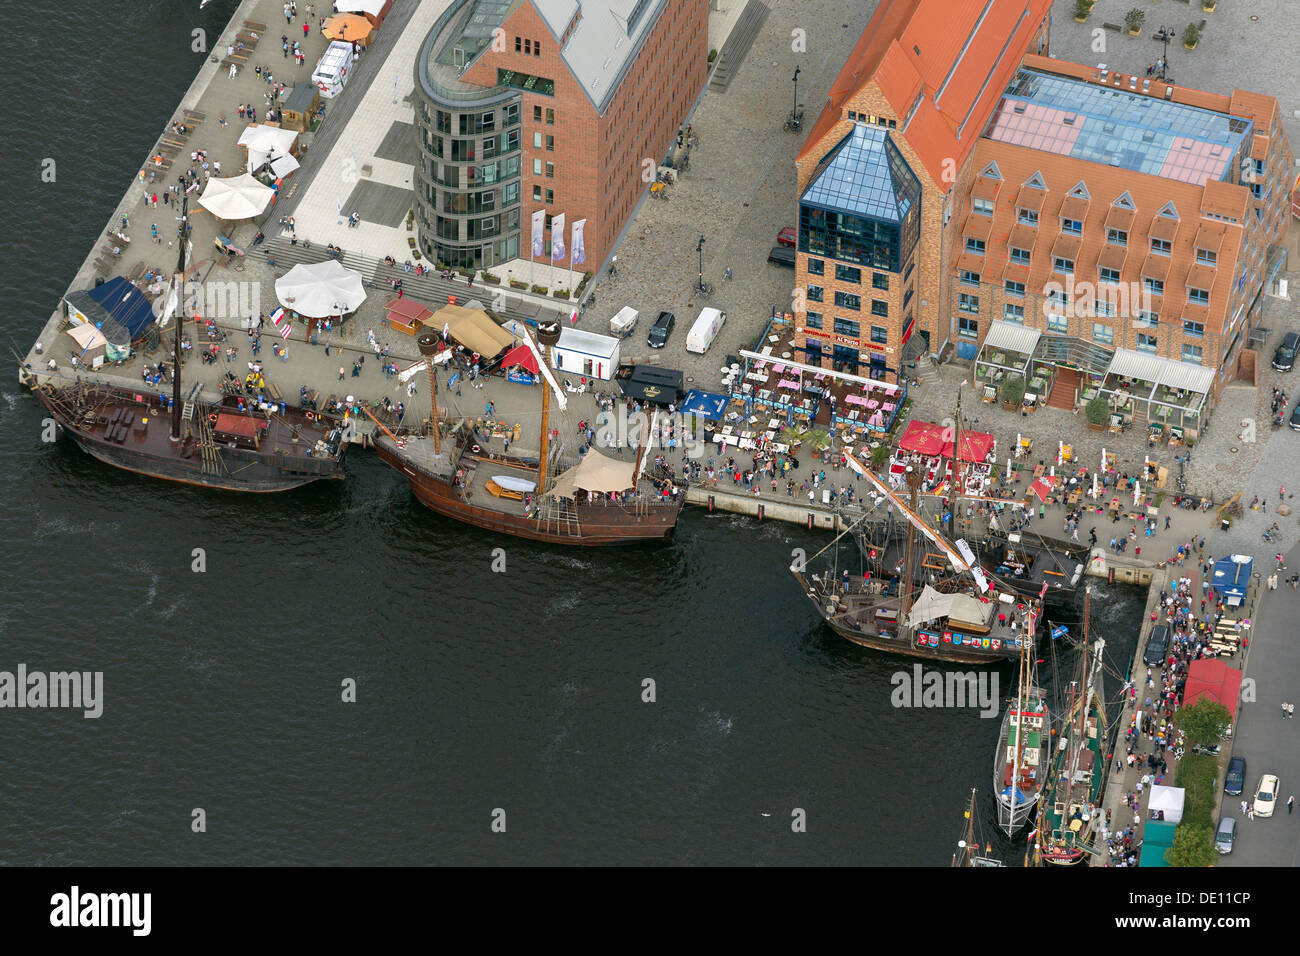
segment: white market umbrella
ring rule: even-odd
[[[261,214],[266,209],[275,191],[246,173],[236,177],[225,179],[210,179],[203,193],[198,200],[200,205],[222,220],[238,220],[249,219]]]
[[[346,268],[333,258],[319,263],[297,265],[275,283],[276,296],[282,306],[310,318],[319,318],[351,312],[357,309],[367,297],[361,274]]]
[[[297,131],[263,124],[246,126],[238,141],[238,145],[245,146],[248,153],[248,170],[255,171],[265,164],[290,154],[298,136]]]

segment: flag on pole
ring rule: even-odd
[[[552,262],[557,261],[563,261],[567,256],[567,251],[564,243],[565,213],[553,217],[552,226],[552,239],[550,257]]]
[[[292,330],[290,321],[285,317],[284,309],[281,307],[275,310],[270,316],[273,323],[283,338],[287,340],[291,335]]]
[[[531,227],[531,257],[539,257],[544,255],[544,239],[543,234],[545,214],[545,210],[538,210],[532,214]]]
[[[584,239],[585,225],[586,219],[574,221],[572,224],[572,265],[576,266],[585,262],[585,246]]]

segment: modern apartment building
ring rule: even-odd
[[[484,268],[529,255],[529,226],[534,211],[545,210],[547,252],[536,261],[549,263],[551,217],[564,214],[567,225],[585,219],[585,261],[573,265],[578,272],[596,268],[606,257],[704,87],[707,68],[707,0],[455,0],[427,36],[416,62],[417,120],[420,150],[414,183],[420,247],[427,258],[462,268]]]
[[[900,361],[950,344],[959,357],[973,360],[982,385],[995,387],[1010,374],[1031,381],[1038,398],[1069,407],[1101,392],[1126,424],[1151,421],[1194,432],[1223,385],[1251,367],[1250,337],[1261,315],[1263,297],[1283,265],[1293,156],[1274,97],[1253,93],[1212,94],[1047,57],[1047,0],[883,0],[837,82],[797,161],[800,237],[797,269],[807,306],[794,312],[805,355],[812,363],[895,381]]]

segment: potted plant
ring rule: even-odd
[[[1145,12],[1139,8],[1135,7],[1125,14],[1125,25],[1130,36],[1136,37],[1140,35],[1145,19]]]
[[[890,455],[890,450],[888,446],[882,443],[871,451],[870,462],[874,470],[878,471],[883,469],[887,465]]]
[[[1199,27],[1193,23],[1189,23],[1182,36],[1183,45],[1186,50],[1194,50],[1198,45],[1201,34]]]
[[[1092,10],[1094,4],[1093,0],[1075,0],[1074,11],[1074,19],[1079,23],[1085,22]]]
[[[531,292],[541,295],[547,295],[549,290],[548,287],[537,285],[535,284],[531,286]]]
[[[1214,12],[1217,5],[1217,0],[1202,0],[1201,5],[1203,12]]]
[[[1016,375],[1008,378],[1002,385],[1000,389],[1000,396],[1005,409],[1011,411],[1019,411],[1026,389],[1026,383],[1022,376]]]
[[[1103,431],[1109,415],[1109,404],[1105,397],[1099,394],[1086,403],[1085,412],[1089,426],[1093,431]]]

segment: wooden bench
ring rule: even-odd
[[[171,159],[184,148],[182,145],[161,140],[156,150]]]
[[[1115,32],[1121,32],[1124,28],[1117,24],[1107,22],[1103,22],[1103,28]]]
[[[248,54],[239,50],[235,50],[232,52],[227,54],[227,59],[232,59],[238,62],[242,65],[247,59]]]
[[[169,170],[173,161],[172,157],[163,156],[161,163],[157,163],[151,158],[144,168],[146,172],[152,171],[156,172]]]
[[[94,259],[94,264],[98,272],[104,275],[109,275],[112,271],[112,265],[102,257],[98,257]]]
[[[147,270],[147,267],[144,262],[137,262],[127,274],[127,278],[133,282],[138,282],[144,275]]]
[[[263,390],[264,394],[272,401],[278,403],[283,400],[282,392],[273,382],[267,381]]]
[[[206,113],[187,109],[183,111],[187,124],[194,125],[199,125],[206,120]]]
[[[266,24],[253,20],[244,20],[244,27],[249,30],[260,34],[265,33],[267,28]]]

